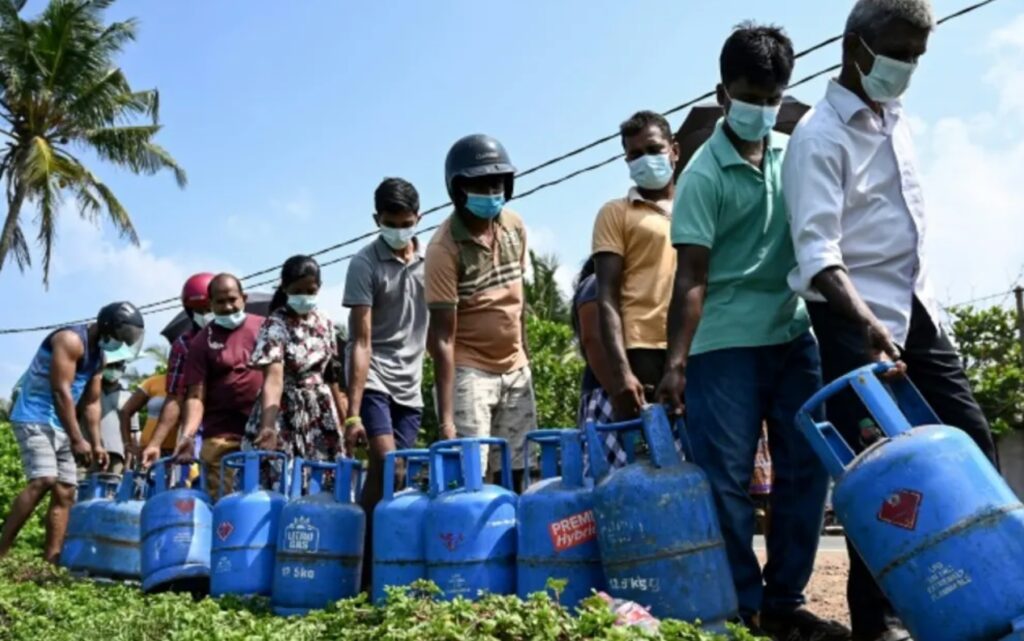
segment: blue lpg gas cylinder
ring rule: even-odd
[[[408,449],[390,452],[385,457],[383,475],[383,497],[373,511],[373,549],[372,596],[373,602],[380,602],[386,597],[385,588],[389,586],[405,586],[426,577],[422,532],[426,510],[429,503],[428,488],[430,478],[422,479],[423,474],[428,470],[428,449]],[[406,488],[396,493],[395,488],[396,461],[405,461]]]
[[[97,566],[97,556],[99,548],[96,538],[97,529],[96,524],[97,508],[110,502],[119,487],[120,477],[114,474],[104,473],[93,473],[86,478],[84,492],[80,484],[78,499],[69,512],[69,523],[59,563],[70,571],[76,573],[94,572]]]
[[[117,492],[112,501],[101,503],[95,509],[95,538],[97,545],[93,573],[104,577],[137,581],[141,579],[141,515],[148,489],[145,478],[132,471],[126,471],[123,476]]]
[[[586,425],[590,461],[596,480],[593,499],[601,557],[610,594],[648,606],[653,616],[701,622],[711,629],[722,630],[726,622],[736,617],[738,605],[727,557],[708,480],[699,466],[680,459],[664,408],[656,405],[645,408],[640,419],[621,423]],[[633,462],[619,469],[612,469],[608,463],[604,434],[625,431],[641,431],[648,452],[637,454]],[[676,426],[677,434],[685,434],[685,425]]]
[[[146,592],[180,589],[202,594],[209,592],[210,558],[212,539],[212,503],[209,496],[202,488],[206,487],[205,466],[200,465],[200,474],[195,483],[189,484],[190,465],[175,465],[169,456],[155,462],[150,472],[151,484],[148,497],[141,511],[142,554],[141,559],[142,589]]]
[[[86,549],[86,523],[85,519],[88,502],[97,499],[102,495],[103,489],[96,484],[94,477],[90,476],[79,482],[76,495],[76,501],[70,509],[67,529],[59,560],[59,565],[70,570],[77,570],[81,568],[81,559]]]
[[[304,614],[313,609],[320,609],[337,600],[356,596],[359,592],[363,559],[366,519],[363,509],[352,501],[361,493],[361,463],[351,459],[341,459],[334,463],[320,463],[295,459],[289,500],[281,511],[273,589],[272,603],[274,614],[285,615]],[[325,490],[325,474],[333,471],[333,493]],[[305,490],[303,480],[307,471],[309,477]]]
[[[517,533],[517,593],[523,599],[532,593],[545,591],[548,578],[568,581],[560,596],[560,603],[572,608],[595,591],[605,589],[593,509],[593,482],[583,477],[582,433],[575,429],[530,431],[525,448],[526,480],[530,479],[530,443],[539,443],[541,480],[529,486],[519,499]]]
[[[430,446],[431,500],[426,512],[423,534],[428,579],[438,585],[446,599],[460,597],[475,599],[480,593],[515,594],[516,512],[517,497],[512,491],[511,457],[505,440],[492,438],[441,441]],[[480,447],[484,444],[500,447],[502,486],[483,483]],[[445,450],[455,448],[460,451],[463,485],[449,488],[443,474]]]
[[[848,536],[908,629],[918,641],[991,641],[1024,638],[1024,506],[973,441],[962,430],[942,424],[909,380],[901,377],[884,383],[877,377],[892,365],[876,364],[853,371],[823,388],[798,413],[798,425],[835,480],[832,500],[835,511]],[[848,387],[855,392],[886,437],[856,456],[831,422],[816,423],[811,416],[828,399]]]
[[[426,509],[429,504],[429,450],[401,450],[386,454],[384,469],[384,495],[374,510],[372,596],[373,602],[382,602],[386,597],[386,588],[390,586],[407,586],[427,576],[423,532]],[[450,448],[442,451],[442,468],[441,475],[445,488],[459,487],[462,483],[460,450]],[[394,489],[396,462],[404,459],[406,463],[406,488],[396,493]]]
[[[211,596],[230,594],[253,596],[259,595],[270,596],[272,592],[276,548],[280,513],[286,502],[286,457],[282,452],[244,451],[225,456],[222,462],[222,480],[229,470],[237,470],[236,491],[222,498],[215,504],[213,514],[214,525],[211,555]],[[261,487],[261,465],[264,461],[269,464],[279,462],[280,469],[274,489]]]

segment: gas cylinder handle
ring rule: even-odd
[[[385,456],[383,471],[383,500],[390,500],[394,497],[395,491],[395,472],[396,462],[399,458],[409,463],[416,461],[421,461],[429,463],[429,450],[425,449],[404,449],[395,451],[388,452]],[[408,480],[409,470],[409,465],[406,471]]]
[[[362,490],[361,472],[362,468],[362,462],[355,459],[341,458],[329,467],[335,470],[335,479],[334,496],[336,501],[340,503],[352,503],[358,500]]]
[[[116,474],[104,472],[95,472],[89,475],[93,480],[95,488],[95,495],[98,497],[106,497],[116,495],[120,488],[121,477]]]
[[[287,496],[288,464],[287,457],[283,452],[262,450],[248,450],[233,453],[223,457],[221,461],[221,478],[225,480],[227,469],[239,469],[242,473],[242,492],[249,493],[255,491],[260,485],[260,464],[263,459],[277,459],[281,461],[282,469],[276,483],[276,491]],[[275,488],[267,488],[273,491]]]
[[[531,464],[530,447],[531,443],[537,443],[540,449],[540,467],[541,481],[558,476],[560,472],[559,467],[561,436],[562,429],[540,429],[527,433],[523,447],[524,463],[524,485],[529,487],[531,477]]]
[[[586,425],[588,449],[591,453],[590,462],[594,478],[598,479],[608,475],[611,469],[607,459],[605,445],[599,436],[600,432],[620,432],[641,431],[647,443],[651,462],[656,468],[670,468],[682,465],[682,460],[676,450],[673,436],[665,408],[661,405],[648,405],[642,410],[640,418],[617,423],[598,424],[591,422]]]
[[[150,496],[155,495],[177,486],[184,487],[190,473],[192,463],[177,464],[180,475],[178,483],[171,482],[169,467],[175,465],[174,457],[169,456],[157,459],[148,470],[148,478],[151,482]],[[199,479],[201,492],[206,490],[206,467],[204,463],[198,462],[200,473]]]
[[[507,442],[504,439],[490,437],[486,438],[467,438],[437,441],[429,447],[431,461],[430,466],[431,490],[432,497],[444,491],[444,483],[443,466],[443,449],[460,449],[461,463],[464,487],[470,491],[481,491],[483,483],[483,472],[480,460],[480,445],[493,445],[501,448],[502,466],[502,486],[513,492],[511,465],[511,458]]]
[[[581,430],[573,428],[536,430],[527,434],[524,446],[524,489],[530,485],[530,442],[539,443],[541,450],[541,480],[560,476],[564,485],[575,487],[583,487],[582,440]]]
[[[115,501],[122,502],[127,501],[132,499],[135,493],[135,472],[131,470],[127,470],[122,476],[121,480],[114,498]]]
[[[903,433],[915,426],[939,423],[939,419],[910,380],[903,376],[882,382],[877,375],[890,371],[895,366],[889,362],[879,362],[856,369],[838,378],[825,386],[809,399],[797,413],[796,422],[831,475],[837,479],[854,458],[853,450],[834,426],[826,420],[816,421],[813,415],[820,415],[821,409],[827,400],[849,387],[854,391],[885,435],[891,438]]]
[[[492,437],[474,439],[481,445],[486,445],[500,448],[501,452],[501,485],[511,492],[515,493],[511,464],[511,453],[507,439]],[[483,470],[480,471],[476,478],[483,479]],[[465,466],[466,460],[464,457],[464,469],[468,469]],[[479,466],[479,457],[477,460]],[[467,474],[467,478],[471,477]]]

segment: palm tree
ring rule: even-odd
[[[553,255],[540,256],[531,250],[529,254],[532,268],[532,279],[524,283],[527,312],[535,317],[545,320],[563,323],[568,323],[570,317],[569,306],[558,287],[555,276],[559,266],[557,257]]]
[[[153,174],[166,168],[173,172],[179,186],[187,184],[185,172],[167,151],[157,144],[159,98],[156,90],[135,91],[112,59],[136,36],[137,21],[132,20],[103,24],[103,13],[115,0],[52,0],[39,16],[28,21],[19,15],[27,0],[0,0],[0,120],[0,137],[7,141],[0,149],[0,178],[6,186],[7,215],[0,234],[0,269],[12,258],[22,270],[31,265],[31,254],[20,216],[26,203],[37,209],[38,241],[43,253],[43,281],[48,284],[59,207],[67,193],[73,195],[81,217],[97,224],[102,211],[124,238],[137,245],[139,241],[129,214],[113,192],[74,154],[85,151],[137,174]]]

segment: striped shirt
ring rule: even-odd
[[[527,359],[522,341],[521,326],[524,307],[523,275],[526,252],[526,231],[520,216],[506,208],[496,220],[493,243],[489,247],[471,235],[457,214],[451,215],[434,235],[426,251],[425,274],[425,295],[429,309],[456,309],[455,361],[457,366],[470,367],[497,374],[512,372],[525,366]]]
[[[186,392],[185,377],[185,364],[190,344],[194,336],[194,332],[190,329],[178,337],[172,345],[168,359],[166,391],[168,396],[184,396]]]

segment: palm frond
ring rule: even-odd
[[[100,157],[111,162],[124,166],[136,173],[153,174],[165,169],[169,169],[174,172],[176,181],[181,188],[187,184],[187,177],[184,171],[167,151],[151,140],[160,129],[160,125],[140,125],[142,126],[110,127],[86,132],[85,138]]]
[[[99,158],[143,175],[170,169],[180,187],[186,185],[187,175],[170,153],[155,141],[159,119],[160,96],[157,90],[135,91],[115,61],[127,43],[135,40],[139,27],[136,19],[106,22],[103,14],[116,0],[50,0],[39,15],[30,19],[20,17],[25,0],[0,0],[0,121],[9,123],[0,134],[9,138],[0,149],[0,176],[6,178],[8,212],[0,237],[0,268],[9,257],[25,267],[31,258],[20,220],[21,207],[26,200],[36,209],[38,238],[44,253],[44,282],[47,278],[56,236],[56,218],[62,196],[72,194],[83,218],[95,223],[105,214],[122,236],[138,244],[137,234],[126,209],[110,188],[68,150],[68,144],[92,150]]]
[[[103,183],[92,175],[93,187],[107,208],[109,218],[122,237],[128,239],[133,245],[139,245],[139,238],[128,213],[112,191]]]
[[[37,217],[37,222],[39,229],[37,239],[43,250],[43,279],[44,287],[48,286],[52,252],[57,237],[56,226],[58,211],[58,207],[61,201],[59,190],[51,176],[35,190],[33,195],[38,204],[39,209]]]
[[[53,169],[54,158],[53,151],[48,141],[40,136],[36,136],[30,142],[29,148],[19,169],[21,179],[30,193],[36,189],[40,183],[48,182]]]

